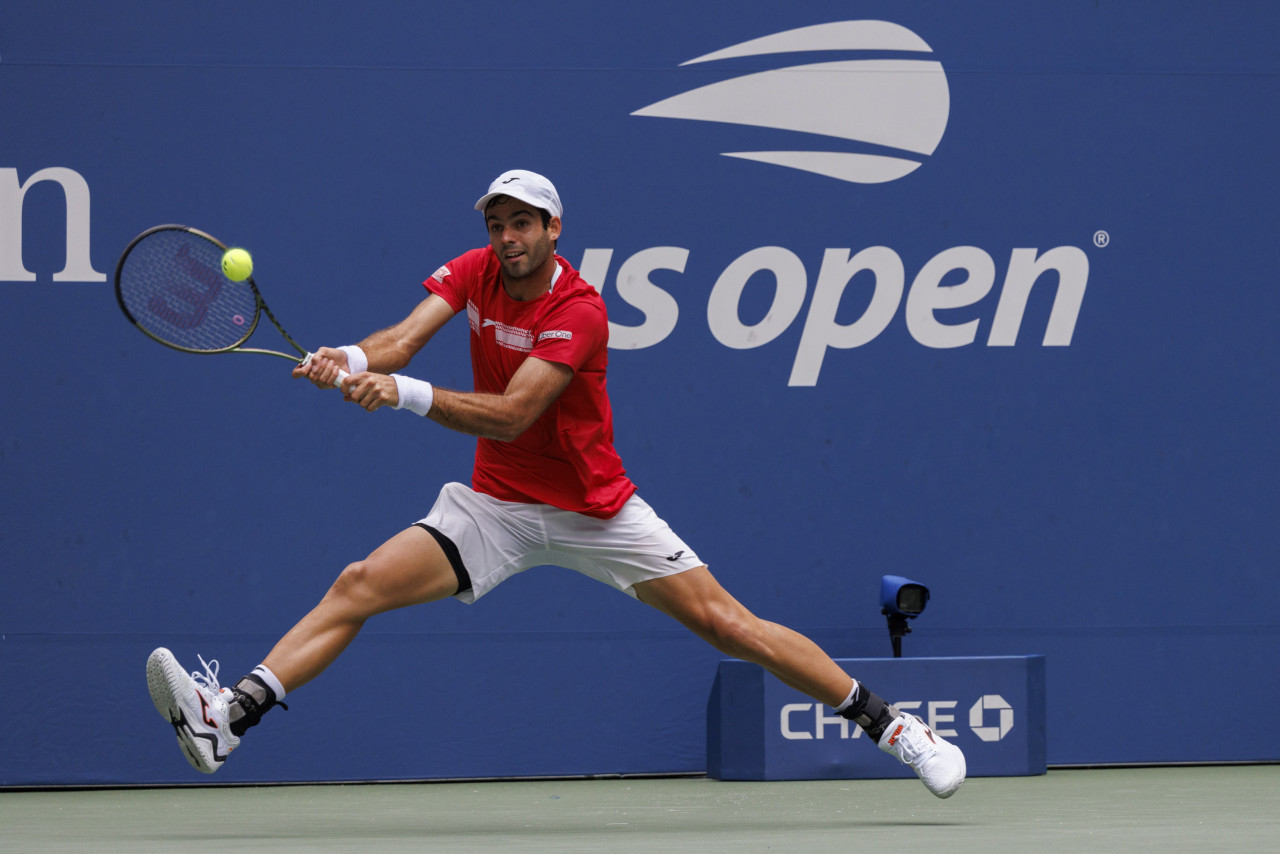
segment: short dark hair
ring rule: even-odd
[[[513,197],[505,195],[499,195],[490,200],[485,206],[485,213],[496,204],[500,204],[512,199]],[[549,222],[552,216],[548,210],[530,205],[540,214],[544,230],[549,226]]]

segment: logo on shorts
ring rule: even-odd
[[[746,41],[685,61],[684,65],[771,55],[819,51],[840,54],[843,59],[786,66],[741,75],[705,85],[638,109],[631,115],[716,122],[796,132],[791,150],[721,152],[725,156],[763,162],[855,183],[887,183],[916,170],[935,150],[943,136],[950,113],[949,87],[944,69],[937,60],[922,58],[886,58],[885,53],[932,56],[932,48],[911,30],[887,21],[853,20],[802,27]],[[847,145],[838,146],[813,142],[808,135],[845,140]]]

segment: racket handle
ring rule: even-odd
[[[335,387],[336,389],[342,391],[341,386],[343,381],[351,375],[349,373],[341,369],[339,369],[337,381]],[[315,354],[309,351],[301,361],[300,359],[299,366],[304,366],[308,365]]]

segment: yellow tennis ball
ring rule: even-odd
[[[253,271],[253,264],[251,254],[242,248],[231,248],[224,253],[221,260],[221,266],[225,276],[232,281],[242,281],[250,277]]]

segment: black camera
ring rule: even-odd
[[[887,617],[894,657],[901,657],[902,637],[911,631],[908,621],[923,612],[930,597],[928,588],[922,584],[901,576],[884,575],[881,582],[880,600],[883,614]]]

